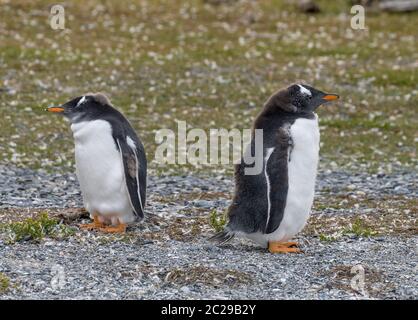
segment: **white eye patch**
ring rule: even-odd
[[[76,106],[77,107],[86,102],[87,101],[84,95],[79,101]]]
[[[312,96],[312,95],[311,91],[306,88],[303,86],[298,84],[298,85],[300,88],[300,92],[303,94],[307,95]]]

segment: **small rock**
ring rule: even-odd
[[[202,200],[197,200],[199,201],[194,201],[193,203],[196,207],[207,208],[211,208],[215,207],[215,205],[214,201]]]
[[[186,286],[184,286],[180,288],[180,292],[181,290],[182,292],[187,294],[190,293],[190,288]]]

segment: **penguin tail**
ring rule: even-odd
[[[218,245],[222,245],[226,243],[227,243],[234,238],[235,234],[236,233],[227,229],[225,229],[221,231],[212,236],[213,237],[208,238],[208,241],[214,242],[218,244]]]

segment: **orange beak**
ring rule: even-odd
[[[49,107],[51,108],[47,108],[46,111],[57,113],[63,112],[64,110],[64,108],[60,107]]]
[[[334,94],[328,94],[324,96],[323,99],[329,101],[331,101],[339,99],[339,96]]]

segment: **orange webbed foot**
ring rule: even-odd
[[[78,226],[82,229],[87,230],[91,230],[100,229],[106,226],[100,222],[99,221],[97,216],[94,216],[93,220],[94,219],[92,223],[85,224],[81,224]]]
[[[298,243],[294,242],[269,242],[268,248],[270,253],[302,253],[302,252],[298,247]]]
[[[280,243],[282,246],[289,247],[299,247],[299,244],[296,242],[282,242]]]
[[[100,228],[100,232],[101,231],[105,233],[125,233],[126,231],[127,225],[125,224],[120,224],[116,226],[107,226]]]

